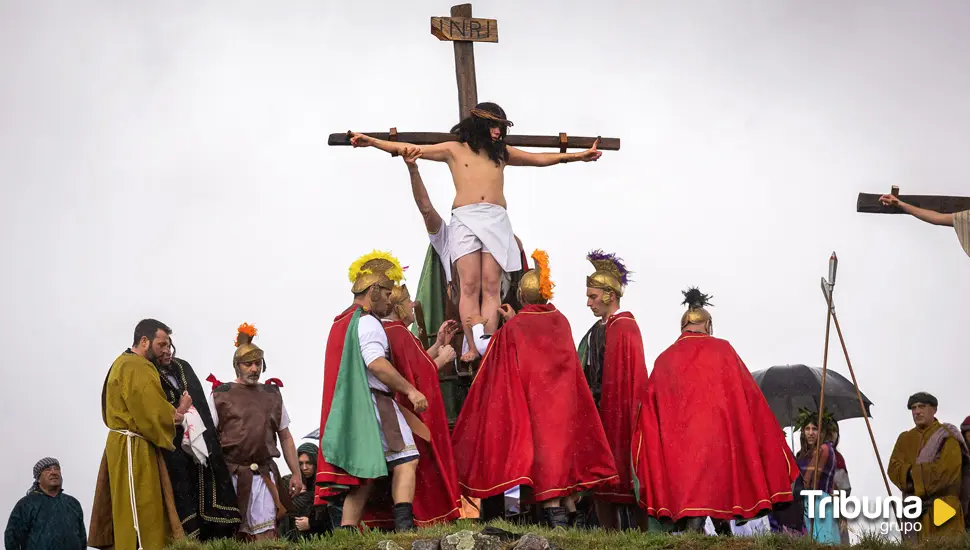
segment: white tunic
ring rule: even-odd
[[[369,365],[377,359],[389,357],[389,343],[382,322],[372,315],[362,315],[359,320],[358,327],[358,335],[360,348],[365,364]],[[419,455],[412,432],[396,402],[394,406],[400,431],[405,444],[405,450],[398,452],[390,452],[383,430],[383,426],[380,415],[377,409],[376,397],[372,392],[371,397],[374,405],[379,427],[381,427],[380,434],[386,462],[391,462],[401,459]],[[390,392],[389,388],[374,375],[368,368],[366,372],[369,387],[384,392]]]

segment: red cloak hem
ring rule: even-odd
[[[594,500],[631,505],[636,503],[630,452],[635,425],[636,403],[635,399],[646,385],[648,374],[645,359],[642,336],[634,316],[629,312],[619,312],[607,320],[603,366],[603,377],[599,413],[616,466],[618,475],[616,480],[591,492]]]
[[[531,487],[533,501],[542,501],[600,487],[617,479],[616,466],[575,349],[568,321],[553,305],[526,305],[492,337],[455,426],[453,440],[462,495],[481,499],[502,494],[518,485]]]
[[[634,444],[631,448],[639,489],[636,502],[651,516],[677,521],[682,518],[708,516],[719,519],[752,519],[772,510],[774,505],[792,501],[792,485],[800,473],[783,431],[748,369],[728,342],[702,334],[685,333],[657,359],[639,410]]]

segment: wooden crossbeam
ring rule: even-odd
[[[970,197],[930,195],[898,195],[898,188],[893,187],[894,194],[902,201],[917,207],[942,213],[952,213],[964,211],[970,209]],[[859,193],[856,208],[858,213],[890,214],[901,214],[904,212],[898,208],[883,206],[879,201],[879,197],[883,194]]]
[[[589,149],[597,138],[593,137],[565,136],[565,145],[560,136],[542,136],[509,134],[506,139],[507,144],[516,147],[556,148],[563,152],[567,149]],[[381,133],[361,132],[367,135],[382,140],[403,142],[418,145],[430,145],[450,141],[457,141],[457,136],[449,133],[425,132],[387,132]],[[329,135],[328,146],[350,146],[350,133],[335,133]],[[600,142],[598,146],[599,150],[615,151],[620,149],[620,138],[599,138]]]
[[[472,18],[472,4],[460,4],[451,7],[450,17],[431,17],[431,34],[440,40],[453,42],[457,88],[459,103],[459,120],[466,118],[478,101],[474,51],[474,43],[498,43],[498,22],[493,19]],[[597,138],[591,137],[570,136],[561,132],[558,136],[520,135],[509,134],[505,140],[507,144],[516,147],[552,148],[564,153],[569,149],[589,149]],[[398,133],[395,128],[389,132],[363,133],[381,140],[405,142],[417,145],[430,145],[450,141],[457,141],[457,136],[449,133],[431,132],[408,132]],[[599,150],[617,152],[620,148],[620,138],[600,138]],[[329,135],[328,146],[349,146],[350,134],[335,133]]]

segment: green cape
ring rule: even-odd
[[[321,442],[322,452],[329,463],[342,469],[352,476],[362,479],[374,479],[388,475],[378,422],[367,378],[367,368],[360,350],[358,328],[362,309],[358,307],[350,320],[344,342],[333,398]]]

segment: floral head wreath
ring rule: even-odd
[[[811,411],[802,407],[794,420],[794,430],[801,430],[806,426],[810,424],[815,425],[818,421],[818,411]],[[822,428],[826,431],[831,432],[837,429],[837,424],[832,414],[826,409],[822,414]]]

